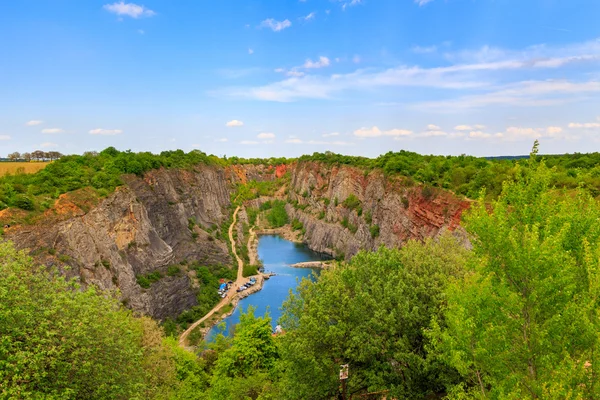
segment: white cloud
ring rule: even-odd
[[[218,142],[228,142],[228,139],[226,138],[218,138],[220,139],[216,139],[213,141]]]
[[[46,128],[41,131],[42,133],[47,134],[63,133],[64,131],[63,129],[59,128]]]
[[[427,124],[426,130],[420,134],[420,136],[425,137],[448,136],[446,135],[449,135],[438,126],[433,124],[429,124],[428,126]]]
[[[259,133],[257,136],[257,138],[262,139],[271,139],[275,138],[276,135],[272,133],[266,133],[262,132],[264,133]]]
[[[413,46],[411,49],[412,52],[418,54],[424,54],[433,53],[437,51],[437,46],[433,45],[432,46],[428,46],[424,47],[420,46]]]
[[[285,72],[287,76],[294,77],[301,77],[305,75],[305,73],[300,71],[294,70],[290,70]]]
[[[116,2],[112,4],[107,4],[103,6],[104,9],[110,12],[120,16],[128,16],[135,19],[142,17],[153,17],[157,13],[145,7],[146,6],[139,5],[132,3],[125,3],[122,1],[120,2]]]
[[[353,60],[352,58],[353,63],[357,64],[361,62],[362,59],[361,58],[359,55],[354,55]]]
[[[360,137],[366,138],[367,137],[373,137],[390,136],[397,137],[408,136],[412,134],[413,132],[409,130],[399,129],[393,129],[385,131],[381,131],[376,125],[371,128],[364,128],[364,127],[354,131],[354,135]]]
[[[307,15],[303,17],[301,17],[301,19],[307,22],[308,22],[315,19],[316,15],[316,12],[312,12]]]
[[[422,6],[434,0],[414,0],[414,2],[420,6]]]
[[[600,93],[600,81],[576,82],[547,80],[549,81],[526,81],[509,84],[494,91],[479,95],[464,96],[449,100],[425,102],[414,105],[414,108],[447,113],[458,110],[502,105],[515,106],[547,106],[564,104],[578,99],[582,94],[593,93]]]
[[[322,137],[332,137],[341,135],[337,132],[333,132],[331,133],[327,133],[322,135]]]
[[[442,129],[438,126],[433,124],[429,124],[428,126],[427,124],[427,130],[440,130]]]
[[[45,148],[54,148],[58,147],[58,144],[53,143],[49,142],[45,142],[40,145],[40,147]]]
[[[304,64],[303,67],[309,69],[326,67],[330,65],[330,61],[328,57],[320,56],[318,60],[313,62],[311,59],[307,59]]]
[[[239,127],[244,125],[245,124],[241,121],[237,120],[234,119],[226,123],[226,127]]]
[[[470,125],[459,125],[454,128],[454,129],[458,131],[469,131],[473,129]]]
[[[590,123],[569,123],[568,127],[570,128],[579,129],[589,129],[600,128],[600,122],[594,122]]]
[[[546,128],[548,135],[552,136],[556,136],[562,133],[563,132],[563,128],[562,127],[550,126]]]
[[[347,7],[350,7],[358,5],[363,3],[363,0],[339,0],[342,4],[342,10],[346,10]]]
[[[0,135],[0,141],[4,141],[11,140],[11,136],[9,135]]]
[[[326,146],[351,146],[355,144],[351,142],[339,141],[326,141],[312,140],[304,141],[300,139],[296,138],[291,138],[285,141],[286,143],[295,144],[315,145]]]
[[[99,129],[94,129],[89,131],[89,134],[94,135],[108,135],[108,136],[120,134],[124,131],[117,129],[107,129],[97,128]]]
[[[248,54],[251,55],[254,53],[254,50],[251,48],[248,49]]]
[[[260,143],[261,142],[256,141],[245,140],[241,141],[238,143],[245,145],[256,145]]]
[[[43,123],[43,121],[39,120],[32,120],[28,121],[25,125],[30,126],[34,126],[39,125]]]
[[[287,19],[283,21],[277,21],[271,18],[270,18],[261,22],[260,26],[258,27],[263,28],[269,28],[273,30],[274,32],[278,32],[283,30],[291,26],[293,24]]]

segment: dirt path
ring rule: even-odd
[[[192,330],[219,311],[226,305],[230,303],[237,294],[237,289],[244,283],[243,272],[243,262],[240,258],[237,253],[233,236],[233,230],[237,221],[237,215],[240,209],[239,205],[234,212],[232,224],[230,225],[228,233],[232,252],[237,260],[238,268],[237,275],[237,279],[228,291],[226,297],[221,300],[218,304],[199,320],[193,323],[186,331],[181,334],[179,341],[179,345],[185,348],[186,346],[187,339]]]

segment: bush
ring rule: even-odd
[[[285,208],[285,202],[279,200],[275,200],[277,201],[273,201],[271,210],[266,217],[271,226],[275,228],[281,227],[289,223],[289,217]]]
[[[320,220],[324,219],[325,215],[325,211],[320,211],[318,215],[318,219],[320,219]]]
[[[243,276],[246,277],[256,275],[258,274],[258,271],[260,267],[259,265],[253,265],[245,264],[243,268]]]
[[[344,201],[342,204],[344,207],[352,210],[358,208],[361,204],[360,200],[353,194],[350,194]]]
[[[364,217],[365,221],[367,224],[371,224],[372,222],[372,212],[370,211],[366,211]]]
[[[295,230],[302,230],[303,228],[303,223],[298,220],[299,219],[294,219],[291,224],[292,229]]]
[[[404,195],[401,199],[401,201],[405,209],[407,209],[409,206],[409,201],[407,197],[405,196]]]
[[[177,265],[171,265],[173,266],[169,266],[167,271],[167,275],[171,277],[174,276],[178,275],[181,271],[179,266]]]
[[[18,195],[15,197],[14,204],[15,206],[24,210],[31,211],[35,209],[34,202],[31,198],[25,195]]]
[[[154,271],[145,275],[137,275],[136,278],[137,282],[141,287],[146,289],[150,287],[152,283],[156,282],[162,278],[162,274],[158,271]]]
[[[380,229],[379,225],[373,225],[370,227],[370,231],[372,238],[374,238],[378,237],[380,233]]]

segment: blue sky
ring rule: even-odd
[[[71,154],[113,146],[140,152],[198,148],[208,153],[250,157],[291,156],[329,150],[340,153],[370,156],[403,149],[429,154],[507,155],[528,153],[535,138],[540,140],[542,153],[587,152],[600,149],[600,2],[593,0],[244,0],[193,1],[139,0],[135,3],[91,0],[21,0],[3,3],[0,15],[0,156],[12,151],[55,150]]]

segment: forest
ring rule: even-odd
[[[539,157],[535,146],[530,158],[517,161],[491,161],[466,157],[422,159],[420,165],[434,165],[438,180],[448,176],[442,165],[458,167],[507,171],[498,193],[490,196],[482,185],[462,224],[472,244],[466,249],[450,232],[435,240],[409,241],[400,249],[381,248],[374,252],[362,251],[348,262],[341,262],[323,272],[315,282],[305,280],[283,305],[283,335],[272,336],[270,316],[256,317],[252,309],[244,312],[233,336],[221,336],[194,352],[181,349],[158,323],[125,309],[115,295],[92,287],[84,290],[50,270],[35,265],[31,258],[5,241],[0,248],[0,399],[336,399],[342,396],[338,375],[341,364],[349,364],[348,395],[358,399],[374,392],[394,399],[599,399],[600,387],[595,366],[600,362],[600,206],[585,182],[578,184],[561,181],[573,169],[578,177],[593,177],[596,167],[588,163],[597,156]],[[103,168],[108,188],[119,183],[118,172],[137,173],[160,166],[186,168],[198,162],[218,163],[223,161],[199,153],[130,157],[108,150],[93,157],[66,157],[47,168],[42,176],[57,175],[48,190],[64,190],[89,183]],[[375,161],[355,160],[358,167],[383,169],[387,174],[404,173],[401,161],[412,154],[384,155]],[[353,160],[327,155],[314,155],[304,160],[353,165]],[[280,214],[282,204],[269,204],[272,223],[289,223]],[[47,188],[38,176],[18,177],[41,191]],[[79,163],[85,167],[69,187],[68,169]],[[199,267],[197,272],[211,281],[211,275]],[[4,185],[17,177],[5,177]]]

